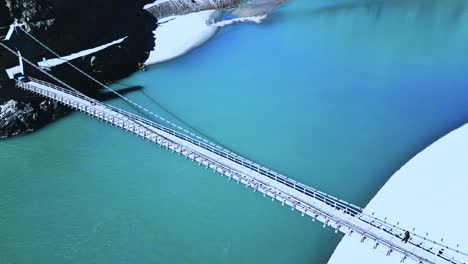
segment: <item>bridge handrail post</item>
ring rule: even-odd
[[[95,107],[91,107],[93,115],[106,119],[112,118],[111,121],[115,123],[116,119],[122,122],[123,127],[126,122],[131,118],[138,122],[132,126],[133,132],[137,128],[138,132],[146,137],[148,130],[148,126],[154,126],[172,135],[190,142],[198,146],[225,157],[231,157],[242,165],[258,172],[263,175],[273,175],[276,182],[280,180],[285,183],[292,184],[294,189],[298,190],[299,186],[304,193],[312,193],[313,197],[317,199],[317,195],[322,197],[320,199],[338,209],[344,209],[344,213],[350,213],[361,218],[364,222],[364,216],[374,220],[383,226],[402,231],[403,228],[396,226],[378,218],[364,213],[362,208],[310,187],[266,168],[237,154],[223,148],[211,142],[206,143],[187,135],[166,127],[157,123],[128,112],[109,105],[104,104],[98,101],[79,93],[37,79],[31,78],[33,81],[61,92],[89,102],[95,102],[118,113],[128,119],[125,119],[114,115],[110,116],[101,110],[97,111]],[[60,93],[54,93],[46,89],[27,83],[15,80],[15,84],[20,88],[34,92],[56,100],[70,106],[79,109],[83,109],[87,112],[92,113],[87,105],[82,105],[79,100],[72,100],[68,97],[64,96]],[[411,236],[451,250],[458,253],[466,255],[464,253],[436,242],[420,236],[412,232]],[[215,162],[218,166],[223,167]]]

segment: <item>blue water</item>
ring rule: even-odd
[[[302,182],[359,205],[364,206],[392,174],[415,154],[435,140],[468,120],[468,54],[464,44],[468,41],[467,12],[456,2],[437,1],[432,5],[419,1],[386,3],[379,6],[339,6],[321,10],[319,6],[330,6],[330,2],[293,1],[276,13],[264,25],[240,25],[224,28],[207,44],[185,56],[126,78],[120,83],[144,85],[146,94],[138,92],[129,95],[132,99],[166,116],[161,106],[198,131],[233,150]],[[308,219],[225,179],[123,132],[80,114],[74,114],[30,136],[0,142],[0,263],[105,263],[325,263],[340,237]]]

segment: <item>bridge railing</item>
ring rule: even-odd
[[[255,163],[237,154],[206,143],[166,127],[160,124],[119,108],[106,104],[80,93],[46,82],[33,78],[29,78],[34,82],[64,93],[65,93],[92,103],[98,105],[109,108],[118,113],[124,116],[131,117],[133,121],[138,121],[143,124],[150,127],[154,127],[179,138],[187,141],[195,145],[217,154],[239,164],[255,171],[271,179],[286,185],[298,191],[323,202],[340,210],[342,210],[353,216],[360,215],[366,216],[384,225],[387,225],[392,228],[396,228],[393,225],[383,222],[377,218],[362,213],[362,208],[359,207],[303,184],[271,170]],[[17,84],[23,86],[30,86],[26,83],[17,81]],[[35,89],[39,87],[31,87]]]
[[[55,85],[51,83],[40,80],[32,77],[28,77],[31,81],[35,82],[50,88],[60,91],[64,93],[69,94],[82,99],[96,104],[103,105],[103,103],[97,100],[87,96],[81,93]],[[16,80],[16,84],[18,85],[25,84],[29,84],[27,83]],[[39,88],[41,87],[37,87],[35,88]]]
[[[300,192],[312,197],[338,209],[343,210],[352,215],[356,215],[362,212],[361,208],[320,191],[310,187],[271,170],[234,153],[206,143],[196,139],[187,135],[166,127],[160,124],[141,117],[121,109],[109,105],[105,105],[118,113],[129,116],[142,123],[152,127],[155,127],[163,131],[207,150],[232,161],[236,163],[252,170],[271,179],[286,185]]]
[[[356,215],[362,213],[362,208],[318,190],[280,174],[270,169],[260,165],[231,151],[225,149],[212,143],[211,144],[201,141],[183,133],[176,131],[158,123],[147,119],[132,113],[113,106],[106,104],[77,92],[46,82],[31,77],[30,80],[37,83],[90,102],[96,105],[100,105],[111,109],[116,112],[130,117],[134,120],[137,120],[145,125],[155,127],[163,131],[214,153],[252,170],[271,179],[286,185],[298,191],[330,205],[338,209],[343,210],[352,215]],[[23,83],[18,81],[16,82],[21,84]]]
[[[407,230],[395,225],[387,222],[371,215],[363,213],[361,208],[291,179],[287,177],[255,163],[232,152],[215,145],[206,143],[179,132],[173,130],[153,121],[143,118],[137,115],[110,105],[106,104],[77,92],[36,79],[29,78],[34,82],[64,93],[84,100],[93,104],[108,108],[122,115],[119,119],[125,121],[125,118],[132,118],[128,121],[137,121],[148,128],[154,127],[174,136],[187,141],[195,145],[217,154],[232,161],[255,171],[271,179],[286,185],[298,191],[325,203],[335,208],[351,215],[359,217],[363,221],[368,223],[396,236],[405,232]],[[428,243],[439,248],[447,249],[466,256],[466,254],[455,249],[413,233],[411,233],[412,237],[411,241],[414,245],[419,246]],[[40,89],[42,88],[16,80],[17,85],[23,88],[30,90]]]

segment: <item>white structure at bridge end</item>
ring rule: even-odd
[[[6,72],[8,76],[10,79],[14,79],[14,76],[19,73],[22,73],[20,74],[24,75],[24,70],[22,57],[20,52],[18,50],[18,57],[19,63],[17,66],[7,69],[6,68]]]

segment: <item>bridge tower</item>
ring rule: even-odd
[[[23,60],[22,56],[19,50],[17,52],[18,62],[19,60],[18,65],[8,69],[6,69],[6,71],[10,79],[14,79],[15,75],[19,73],[21,73],[21,75],[24,75],[24,71]],[[3,40],[4,41],[6,41],[10,40],[17,27],[20,27],[26,25],[23,23],[18,23],[18,19],[15,19],[14,23],[10,25],[9,31]]]
[[[15,75],[19,74],[24,75],[24,72],[23,59],[21,54],[20,51],[17,51],[18,55],[17,54],[19,63],[17,66],[7,69],[6,70],[7,74],[11,80],[15,78]]]

